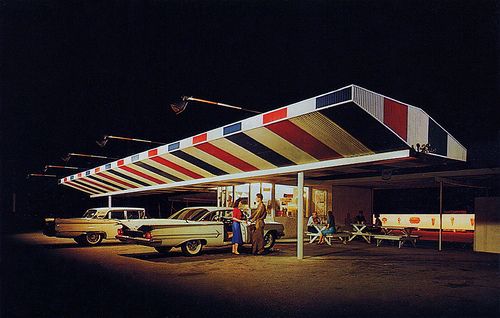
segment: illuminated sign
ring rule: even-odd
[[[383,226],[402,226],[417,227],[421,229],[439,229],[439,214],[380,214],[380,218]],[[443,224],[442,228],[448,230],[475,230],[475,214],[443,214]],[[375,222],[374,218],[373,222]]]

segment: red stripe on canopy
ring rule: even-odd
[[[148,175],[142,172],[136,170],[132,168],[124,166],[120,166],[120,168],[126,171],[139,176],[146,179],[154,182],[158,184],[164,184],[167,183],[163,181]]]
[[[100,184],[91,180],[87,178],[83,179],[81,179],[78,181],[87,182],[94,185],[105,189],[111,191],[116,191],[119,189],[116,189],[109,187],[105,185]]]
[[[319,160],[337,158],[342,156],[336,152],[293,123],[287,120],[265,126],[270,130],[279,135],[291,143],[309,154]]]
[[[250,164],[227,152],[209,143],[204,143],[202,144],[196,145],[197,148],[223,161],[243,171],[253,171],[258,169]]]
[[[203,178],[203,176],[196,173],[170,161],[161,157],[157,156],[157,157],[148,158],[158,163],[168,167],[179,172],[196,179]]]
[[[113,177],[111,176],[100,173],[95,176],[100,176],[108,179],[121,184],[132,188],[136,188],[138,187],[129,183]]]
[[[99,194],[99,192],[95,190],[84,187],[74,183],[66,183],[68,186],[76,188],[81,190],[81,191],[93,194]]]

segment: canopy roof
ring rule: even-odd
[[[421,109],[375,93],[354,85],[346,87],[321,95],[178,141],[130,156],[101,166],[60,179],[59,183],[87,193],[94,197],[125,194],[147,194],[157,192],[167,192],[255,180],[284,181],[300,171],[319,177],[338,172],[378,170],[382,167],[415,167],[434,164],[438,161],[466,161],[466,149],[443,128]],[[425,154],[416,153],[425,145]]]

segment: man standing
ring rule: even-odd
[[[255,255],[259,255],[263,254],[264,250],[264,236],[263,238],[264,231],[264,227],[265,223],[264,221],[267,215],[265,206],[262,201],[263,197],[261,193],[256,194],[257,208],[254,212],[251,218],[251,222],[255,222],[255,229],[252,234],[252,253]]]

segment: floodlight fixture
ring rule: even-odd
[[[100,159],[104,159],[115,160],[118,158],[104,156],[98,155],[89,154],[75,153],[68,153],[61,158],[64,162],[68,162],[69,161],[71,157],[82,157]]]
[[[42,177],[57,178],[57,175],[48,174],[34,173],[29,173],[28,175],[27,173],[26,179],[29,179],[31,177]]]
[[[245,111],[253,113],[260,114],[261,112],[237,106],[227,104],[218,102],[215,102],[198,98],[185,96],[182,96],[180,102],[170,104],[171,108],[177,115],[183,112],[186,108],[189,102],[189,101],[193,101],[224,107],[239,110]]]
[[[65,169],[78,170],[82,170],[83,168],[69,166],[51,165],[45,165],[45,166],[43,170],[44,174],[45,173],[49,170],[47,169]]]
[[[109,140],[112,139],[126,141],[139,142],[153,144],[165,145],[166,143],[148,140],[135,138],[116,136],[108,135],[104,135],[101,139],[96,141],[97,144],[101,147],[105,147]]]

